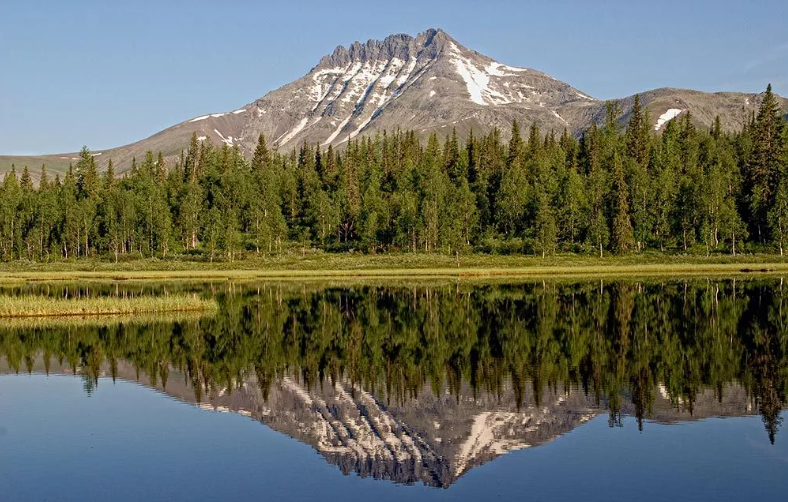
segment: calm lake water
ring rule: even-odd
[[[33,319],[0,321],[0,501],[76,500],[308,500],[328,496],[345,500],[611,500],[718,500],[783,499],[788,488],[788,442],[780,429],[788,386],[788,311],[781,279],[716,279],[622,281],[494,283],[434,282],[375,284],[256,283],[28,285],[2,288],[3,295],[45,294],[55,296],[142,295],[184,292],[215,299],[220,307],[215,315],[177,314],[137,318]]]

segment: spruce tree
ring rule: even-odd
[[[42,164],[40,172],[39,181],[39,189],[43,191],[44,190],[48,189],[49,184],[49,180],[45,164]]]
[[[508,146],[508,150],[506,166],[510,169],[515,166],[518,166],[522,164],[524,152],[524,146],[518,121],[514,120],[512,124],[511,135],[510,141]]]
[[[23,172],[20,179],[20,186],[23,191],[32,192],[34,187],[32,179],[27,165],[23,166]]]
[[[625,134],[625,138],[628,157],[634,159],[637,164],[644,167],[648,159],[648,142],[649,138],[648,125],[641,106],[640,95],[635,95],[633,106],[630,113],[630,117]]]
[[[189,147],[184,162],[184,175],[186,183],[196,183],[198,178],[200,175],[199,164],[200,146],[196,132],[194,132],[191,137]],[[134,172],[135,159],[133,159],[132,172]]]
[[[753,223],[760,241],[765,243],[767,228],[767,215],[772,203],[779,179],[779,167],[783,152],[783,137],[784,121],[781,110],[776,98],[772,92],[771,84],[769,84],[763,97],[755,123],[753,134],[753,149],[748,168],[748,181],[750,193],[750,206],[753,216]]]
[[[620,254],[630,252],[634,246],[634,239],[629,202],[628,203],[629,192],[625,177],[623,167],[617,152],[613,159],[614,197],[614,217],[612,225],[612,242],[613,250]]]
[[[608,137],[614,137],[618,131],[618,118],[621,112],[619,101],[607,101],[605,104],[606,111],[604,128],[603,132]]]
[[[322,177],[323,185],[324,190],[332,194],[336,191],[337,185],[337,178],[338,174],[336,154],[332,145],[329,145],[327,149],[324,157]]]
[[[258,138],[257,145],[255,149],[251,165],[253,171],[259,171],[268,167],[270,162],[270,153],[265,138],[264,134],[261,133]]]

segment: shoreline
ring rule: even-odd
[[[466,260],[467,266],[450,266],[451,257],[422,256],[327,256],[294,259],[210,264],[197,262],[148,260],[129,261],[118,264],[103,262],[80,262],[45,264],[9,263],[0,265],[0,283],[77,281],[81,280],[130,281],[192,280],[199,281],[228,280],[326,280],[349,279],[456,279],[461,280],[596,277],[694,277],[706,275],[743,276],[747,277],[772,276],[788,273],[788,260],[772,255],[749,255],[740,257],[657,257],[653,256],[615,257],[603,259],[572,256],[554,257],[543,260],[530,257],[473,256]]]

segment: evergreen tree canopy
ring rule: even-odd
[[[482,137],[471,132],[462,145],[455,129],[442,142],[432,133],[424,146],[414,131],[395,131],[349,140],[341,150],[305,143],[289,151],[271,150],[261,134],[250,162],[237,149],[192,135],[188,148],[177,159],[152,151],[119,178],[112,160],[94,156],[85,146],[64,177],[51,179],[43,165],[37,185],[26,165],[19,176],[13,167],[0,184],[0,258],[5,259],[53,260],[57,258],[194,255],[215,261],[315,248],[333,251],[446,253],[459,258],[466,250],[531,253],[546,256],[557,251],[626,253],[650,250],[733,254],[751,249],[783,252],[788,224],[788,131],[776,98],[768,87],[758,112],[740,132],[725,133],[718,118],[709,131],[697,129],[689,112],[654,132],[640,98],[636,97],[626,127],[619,130],[619,103],[610,102],[601,128],[594,124],[577,139],[564,131],[544,131],[532,123],[524,141],[519,122],[513,121],[508,142],[496,128]]]

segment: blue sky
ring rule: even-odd
[[[441,27],[463,44],[507,64],[536,68],[601,99],[620,97],[665,85],[712,91],[762,91],[770,81],[778,93],[788,96],[788,1],[712,1],[544,1],[353,1],[142,0],[119,2],[85,0],[0,0],[0,154],[25,154],[75,151],[85,144],[96,150],[134,142],[183,120],[206,113],[235,109],[302,75],[336,46],[402,32],[414,34],[430,27]]]

